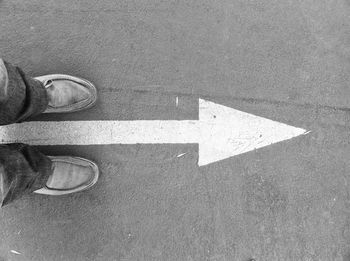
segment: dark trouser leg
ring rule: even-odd
[[[52,162],[48,157],[42,154],[36,148],[23,144],[8,144],[6,145],[0,145],[0,202],[1,206],[5,205],[22,196],[22,195],[30,193],[42,187],[46,184],[48,178],[52,173]],[[4,62],[0,58],[0,125],[10,124],[23,121],[44,111],[47,106],[48,102],[45,88],[41,83],[25,75],[22,70],[8,63]]]
[[[48,104],[48,99],[46,91],[42,83],[30,77],[26,76],[22,70],[0,59],[0,125],[3,125],[20,122],[24,121],[43,112],[46,108]]]
[[[36,149],[34,147],[23,144],[9,144],[5,145],[0,145],[0,200],[1,206],[3,206],[22,196],[45,186],[49,176],[52,174],[52,164],[51,160]]]

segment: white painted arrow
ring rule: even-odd
[[[79,145],[102,144],[174,144],[199,143],[199,157],[198,164],[201,166],[253,150],[307,133],[304,129],[294,127],[250,114],[208,101],[199,99],[199,120],[169,120],[163,121],[159,120],[123,121],[73,121],[51,122],[28,122],[0,127],[0,144],[20,142],[36,145]]]

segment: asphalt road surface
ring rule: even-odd
[[[307,0],[303,1],[277,0],[262,1],[254,0],[207,1],[177,0],[172,1],[152,0],[117,1],[77,0],[0,0],[0,56],[20,66],[32,76],[54,73],[66,73],[89,79],[96,84],[99,92],[99,102],[92,110],[66,115],[45,115],[34,119],[42,121],[111,120],[192,120],[198,119],[198,99],[202,98],[253,114],[311,131],[305,135],[207,165],[198,168],[198,145],[192,144],[41,146],[41,150],[50,155],[68,154],[86,157],[96,161],[101,168],[101,178],[95,187],[86,192],[60,197],[30,195],[0,210],[0,260],[69,260],[208,260],[213,261],[230,260],[327,260],[350,261],[350,48],[350,2],[346,0]]]

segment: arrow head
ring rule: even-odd
[[[199,125],[200,129],[199,146],[199,156],[198,165],[202,166],[237,155],[247,152],[304,134],[306,134],[306,130],[298,128],[264,118],[240,111],[221,105],[201,99],[199,101]]]

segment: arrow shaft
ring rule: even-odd
[[[35,145],[70,145],[115,144],[156,144],[167,143],[171,144],[176,143],[199,143],[199,126],[198,121],[192,120],[174,121],[176,120],[162,121],[158,120],[150,121],[73,121],[51,122],[29,122],[4,126],[0,127],[0,144],[20,142]]]

